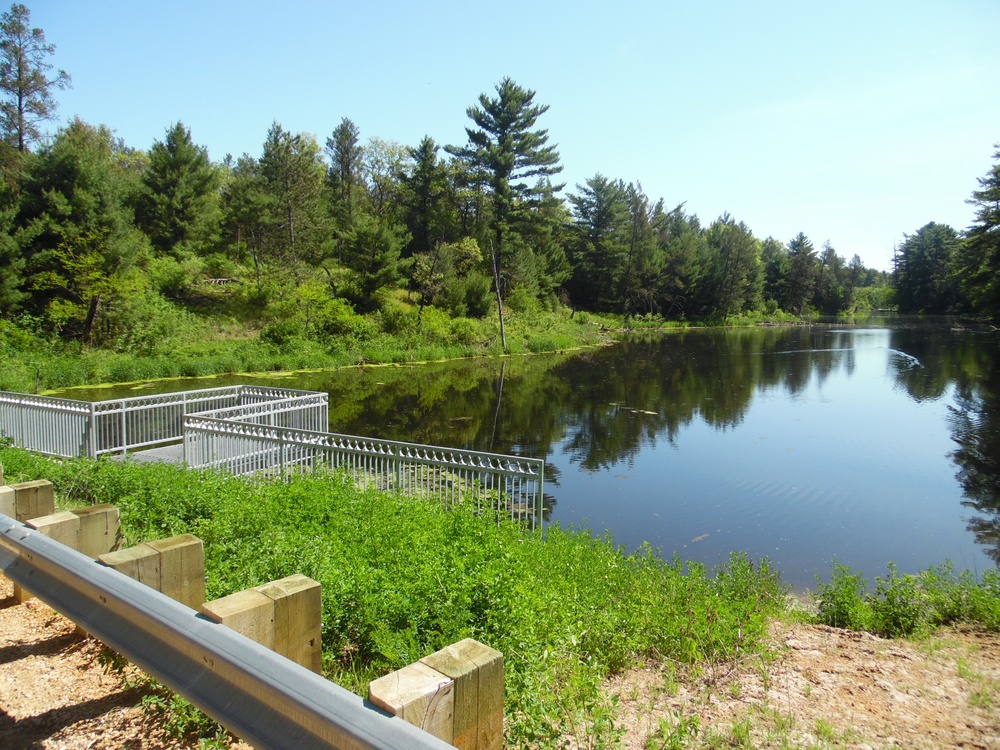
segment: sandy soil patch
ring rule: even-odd
[[[867,634],[814,625],[775,623],[772,628],[774,659],[752,658],[735,667],[728,665],[683,678],[665,667],[639,669],[620,675],[609,683],[609,694],[618,696],[620,713],[627,728],[624,745],[629,748],[660,747],[833,748],[1000,748],[1000,638],[995,634],[948,628],[919,641],[886,640]]]

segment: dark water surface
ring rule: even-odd
[[[726,560],[733,549],[770,559],[795,588],[814,587],[816,574],[827,576],[833,559],[875,576],[892,560],[906,573],[951,559],[957,568],[993,568],[1000,550],[1000,336],[957,328],[946,322],[928,323],[891,319],[873,327],[827,326],[698,331],[664,335],[579,354],[468,361],[409,367],[371,367],[294,376],[279,381],[289,386],[331,393],[331,431],[547,458],[548,520],[607,532],[630,550],[646,541],[670,554],[712,565]],[[136,392],[206,387],[249,380],[245,378],[166,382]],[[76,392],[73,397],[111,398],[124,391]]]

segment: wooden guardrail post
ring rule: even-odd
[[[98,561],[194,609],[199,611],[205,600],[205,568],[203,542],[189,533],[165,539],[141,544],[135,547],[99,555]]]
[[[320,584],[304,575],[298,574],[239,592],[204,604],[201,609],[205,616],[238,632],[317,673],[321,673],[321,633],[322,613]]]
[[[504,687],[503,658],[502,653],[472,639],[465,639],[397,671],[373,681],[369,687],[369,701],[463,750],[499,750],[503,745],[503,709]]]
[[[16,519],[15,491],[9,486],[0,485],[0,514]]]
[[[119,509],[115,506],[107,503],[73,509],[69,511],[79,517],[81,524],[78,550],[89,557],[96,559],[101,555],[115,550],[121,544],[121,525]]]
[[[118,508],[109,504],[104,504],[45,515],[25,520],[25,525],[60,543],[94,558],[113,549],[117,545],[120,535],[120,521]],[[13,594],[16,601],[22,603],[34,597],[31,592],[15,584]]]
[[[29,482],[18,483],[0,488],[0,507],[4,507],[12,512],[5,514],[22,523],[43,516],[55,513],[54,494],[54,489],[52,484],[46,480],[38,480]],[[13,585],[13,596],[17,602],[22,602],[32,599],[33,595],[16,584]]]
[[[205,601],[205,564],[203,542],[190,533],[146,543],[160,554],[160,592],[196,610],[200,610]]]
[[[55,514],[54,491],[53,485],[48,480],[35,480],[27,482],[13,484],[9,487],[14,490],[15,500],[15,518],[22,523],[41,516]]]

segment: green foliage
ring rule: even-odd
[[[724,661],[760,649],[768,618],[783,608],[783,592],[775,571],[738,554],[711,574],[705,567],[665,561],[647,547],[629,555],[605,538],[594,538],[589,531],[550,527],[545,540],[512,523],[463,505],[452,508],[375,492],[362,492],[340,474],[301,477],[288,484],[254,485],[218,474],[191,472],[180,468],[105,461],[56,461],[5,448],[0,453],[8,477],[50,477],[63,503],[115,502],[120,507],[127,543],[179,533],[194,533],[205,542],[208,596],[216,597],[300,571],[323,585],[323,647],[329,676],[360,691],[371,679],[464,637],[474,637],[505,653],[508,737],[512,744],[550,745],[590,724],[596,734],[613,739],[612,711],[598,688],[602,679],[642,658],[661,658],[684,663]]]
[[[955,275],[965,296],[970,302],[974,311],[978,314],[990,317],[995,320],[1000,319],[1000,151],[1000,144],[994,144],[993,163],[985,177],[978,179],[979,189],[973,191],[968,203],[975,207],[975,220],[959,250],[955,259]]]
[[[149,249],[145,238],[134,226],[130,202],[135,183],[119,157],[124,156],[107,128],[95,128],[76,119],[31,161],[24,180],[19,212],[14,221],[16,228],[15,238],[26,260],[25,275],[33,309],[51,330],[60,331],[64,336],[107,341],[122,331],[122,323],[116,313],[131,296],[142,293],[146,283],[139,269]]]
[[[168,736],[176,740],[196,741],[202,750],[223,750],[230,747],[232,738],[228,731],[181,696],[162,686],[152,692],[142,697],[142,707],[147,714],[152,716],[165,731]]]
[[[700,721],[697,714],[685,715],[678,713],[670,718],[660,718],[658,728],[647,739],[645,745],[646,750],[683,750],[689,747],[691,742],[696,739],[700,731]]]
[[[746,225],[726,214],[715,221],[706,232],[698,272],[693,279],[695,306],[701,316],[714,320],[757,310],[762,303],[764,276],[761,258],[761,245]]]
[[[876,577],[876,589],[871,594],[867,590],[867,582],[863,575],[835,562],[829,584],[818,583],[819,620],[831,626],[874,632],[891,638],[921,633],[934,626],[956,623],[972,624],[993,631],[1000,630],[1000,574],[995,570],[986,570],[978,582],[969,570],[956,575],[950,562],[914,574],[900,575],[895,565],[889,564],[887,577]]]
[[[908,236],[897,252],[895,259],[895,280],[896,300],[902,312],[944,313],[962,305],[960,288],[954,274],[956,259],[960,245],[958,234],[949,226],[932,222],[920,228],[913,236]]]
[[[538,120],[548,109],[548,105],[535,104],[533,90],[523,88],[508,76],[497,83],[495,99],[481,93],[478,99],[479,106],[470,106],[466,112],[476,127],[466,127],[468,142],[464,147],[447,146],[446,150],[468,167],[481,186],[488,180],[492,215],[491,261],[495,266],[501,293],[505,294],[508,286],[517,288],[518,265],[526,265],[532,253],[531,247],[522,241],[524,235],[532,233],[517,230],[543,217],[535,210],[554,189],[545,180],[562,171],[556,146],[548,144],[548,130],[535,127]]]
[[[210,251],[218,240],[221,217],[219,203],[220,176],[217,169],[209,160],[207,149],[195,145],[192,140],[190,130],[179,122],[167,130],[165,140],[155,142],[149,153],[149,164],[143,175],[143,189],[137,201],[137,223],[146,233],[157,253],[179,256],[186,253],[204,254]]]
[[[817,579],[819,617],[825,624],[835,627],[863,630],[869,628],[870,610],[865,598],[867,583],[863,576],[850,570],[847,566],[834,562],[830,584],[823,584]]]
[[[344,237],[344,250],[345,262],[355,273],[345,291],[355,304],[372,307],[376,301],[376,296],[385,289],[398,286],[405,272],[412,263],[412,259],[401,258],[401,251],[409,238],[403,226],[379,217],[363,215],[355,219],[353,227]]]

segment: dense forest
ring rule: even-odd
[[[495,318],[499,310],[565,309],[682,320],[722,320],[733,316],[836,313],[898,305],[900,310],[1000,315],[1000,161],[969,200],[977,206],[976,224],[966,234],[932,222],[904,240],[892,274],[867,269],[856,254],[848,261],[827,243],[818,249],[802,232],[790,240],[760,239],[746,224],[727,214],[705,224],[694,214],[645,194],[641,184],[599,174],[568,190],[559,182],[560,156],[540,122],[549,107],[536,101],[535,93],[506,77],[468,109],[467,143],[444,146],[428,135],[413,147],[363,134],[344,117],[322,142],[311,134],[289,132],[276,120],[264,136],[261,152],[214,161],[181,121],[145,150],[122,142],[110,127],[74,119],[46,138],[40,128],[56,116],[56,92],[70,84],[70,76],[48,62],[55,49],[17,3],[0,20],[0,315],[35,333],[119,350],[140,351],[164,331],[194,317],[222,316],[275,341],[310,340],[321,343],[375,329],[390,331],[406,316],[417,325],[430,307],[454,319]]]

